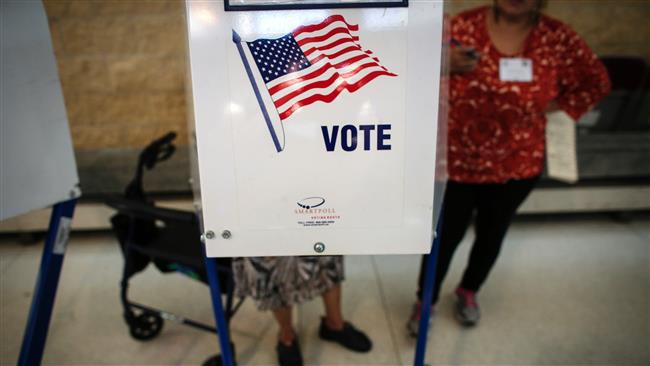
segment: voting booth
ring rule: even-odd
[[[76,200],[80,195],[78,175],[63,97],[45,11],[40,1],[10,1],[3,3],[0,9],[0,17],[2,24],[1,61],[2,77],[1,88],[2,110],[0,121],[0,221],[37,209],[52,207],[52,213],[22,344],[18,365],[37,365],[41,362],[62,264],[68,240]]]
[[[2,42],[2,115],[0,122],[1,129],[0,180],[1,186],[0,221],[76,197],[80,194],[78,187],[79,181],[64,102],[45,12],[40,2],[9,2],[2,6],[3,35]]]
[[[441,68],[443,44],[443,1],[370,0],[350,1],[329,0],[303,1],[230,0],[187,3],[190,80],[198,167],[197,185],[208,257],[252,256],[429,253],[444,183],[444,140],[439,133]]]

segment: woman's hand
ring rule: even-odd
[[[477,66],[479,57],[474,48],[462,46],[452,47],[450,50],[450,73],[465,73],[473,71]]]

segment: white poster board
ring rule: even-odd
[[[1,74],[0,143],[0,221],[8,218],[64,201],[79,195],[77,186],[79,182],[65,107],[45,11],[40,1],[3,1],[0,7],[1,38],[0,69]]]
[[[434,208],[434,185],[443,17],[442,1],[410,1],[408,7],[354,8],[291,10],[225,11],[221,1],[200,2],[188,1],[187,6],[190,66],[202,207],[207,252],[209,256],[241,256],[426,253],[430,251]]]

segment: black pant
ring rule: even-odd
[[[461,241],[470,223],[474,211],[476,208],[475,227],[476,236],[460,287],[477,292],[486,279],[499,254],[503,239],[517,209],[531,191],[538,180],[538,176],[530,179],[518,180],[512,180],[502,184],[468,184],[449,181],[445,194],[439,252],[432,304],[437,302],[440,287],[448,270],[453,255],[458,245]],[[426,262],[423,256],[419,275],[417,296],[421,301],[424,284]]]

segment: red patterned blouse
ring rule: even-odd
[[[473,46],[481,55],[477,68],[470,73],[454,74],[450,77],[450,105],[448,127],[448,167],[450,180],[466,183],[502,183],[512,179],[525,179],[541,174],[544,162],[545,142],[545,110],[551,101],[556,100],[561,109],[577,120],[610,91],[610,83],[605,68],[583,40],[568,26],[543,14],[526,39],[522,53],[515,55],[502,55],[491,43],[487,30],[487,18],[490,7],[482,7],[461,13],[452,19],[451,36],[465,46]],[[533,82],[515,82],[501,81],[499,77],[499,62],[501,57],[518,57],[531,59],[533,66]]]

